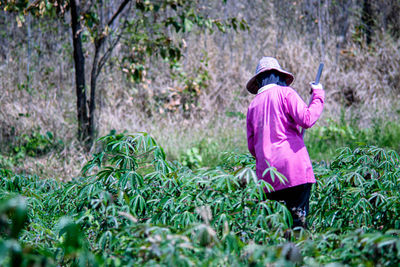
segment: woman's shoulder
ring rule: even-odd
[[[279,86],[279,88],[280,92],[286,95],[293,93],[296,93],[297,94],[296,90],[289,86]]]

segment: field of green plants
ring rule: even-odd
[[[329,164],[323,162],[313,165],[318,180],[312,192],[308,230],[298,229],[291,230],[291,216],[283,204],[275,201],[266,200],[263,188],[270,190],[270,185],[257,180],[254,169],[255,161],[249,154],[225,153],[223,163],[211,168],[190,168],[177,161],[169,162],[162,147],[148,134],[142,133],[131,135],[111,133],[97,140],[97,152],[82,168],[82,176],[66,183],[34,176],[17,175],[6,169],[0,169],[0,266],[218,266],[398,266],[400,262],[400,157],[396,152],[372,146],[361,146],[353,149],[345,148],[339,150]],[[269,168],[275,179],[285,179],[273,168]]]
[[[265,0],[249,1],[162,0],[74,1],[65,0],[0,1],[0,266],[331,266],[400,266],[400,71],[400,0],[326,1]],[[292,86],[307,104],[309,97],[309,86],[321,61],[325,64],[321,82],[326,93],[323,113],[317,124],[307,131],[304,139],[318,180],[312,189],[307,229],[291,229],[292,219],[284,204],[266,199],[265,192],[272,189],[270,185],[256,178],[254,158],[247,153],[246,134],[246,111],[253,97],[244,89],[262,55],[278,58],[281,67],[296,76]],[[266,170],[282,182],[286,179],[272,167]]]

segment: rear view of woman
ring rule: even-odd
[[[302,137],[300,127],[309,128],[314,125],[322,113],[325,93],[321,84],[311,84],[312,98],[310,105],[305,104],[296,91],[288,86],[294,81],[294,76],[281,68],[277,60],[271,57],[263,57],[258,63],[255,75],[248,82],[246,87],[249,92],[256,95],[248,108],[247,117],[247,132],[248,148],[250,152],[256,159],[256,171],[258,178],[266,181],[272,185],[275,191],[267,194],[268,198],[274,200],[283,200],[293,217],[293,227],[300,226],[306,228],[306,215],[308,214],[310,193],[312,185],[315,181],[314,175],[310,159]],[[263,176],[264,171],[268,168],[268,164],[274,167],[288,179],[284,185],[277,178],[273,182],[268,172]]]

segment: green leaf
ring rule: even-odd
[[[184,19],[184,32],[190,32],[193,26],[193,22],[189,19],[185,18],[187,19]]]

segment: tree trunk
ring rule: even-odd
[[[323,61],[325,57],[325,50],[324,41],[323,24],[322,26],[323,20],[322,22],[323,17],[321,9],[322,9],[321,4],[322,4],[320,0],[318,2],[318,29],[320,48],[320,57],[321,61]]]
[[[364,0],[362,14],[362,22],[364,26],[364,33],[365,31],[367,45],[370,45],[372,40],[373,31],[374,23],[374,16],[373,11],[370,0]]]
[[[81,35],[81,25],[79,17],[79,1],[77,4],[77,0],[71,0],[70,3],[72,35],[73,41],[73,46],[74,50],[73,52],[75,67],[76,92],[77,98],[77,108],[78,130],[78,139],[83,142],[89,135],[89,120],[87,112],[86,101],[85,74],[85,61],[83,53]]]
[[[96,122],[95,118],[96,100],[96,89],[97,79],[100,72],[109,54],[115,46],[110,46],[108,53],[106,52],[100,59],[101,50],[108,36],[103,33],[104,27],[102,24],[101,26],[100,36],[96,39],[94,43],[95,47],[95,53],[93,59],[90,80],[90,92],[89,113],[87,131],[87,145],[89,148],[92,144],[96,136]],[[130,0],[124,0],[108,22],[107,24],[110,28],[113,23],[118,17],[128,4]],[[99,2],[100,6],[100,10],[102,10],[102,2]],[[120,40],[118,36],[117,41]]]
[[[104,39],[97,42],[95,42],[95,54],[93,60],[91,75],[90,86],[90,96],[89,113],[89,117],[88,138],[89,136],[88,144],[92,144],[96,135],[95,120],[95,113],[94,115],[96,105],[95,104],[96,89],[96,85],[98,74],[100,70],[98,70],[99,56],[103,41]]]
[[[85,62],[82,45],[81,34],[82,29],[80,19],[79,0],[71,0],[70,4],[71,16],[71,22],[74,52],[75,74],[76,84],[77,106],[78,130],[78,139],[81,141],[85,141],[86,148],[89,150],[96,136],[95,123],[95,106],[96,86],[97,78],[103,65],[102,60],[107,60],[104,54],[102,59],[99,58],[101,50],[107,36],[105,36],[101,30],[99,38],[95,40],[95,53],[92,66],[90,81],[90,101],[87,108],[87,103],[85,81]],[[120,14],[131,0],[124,0],[121,4],[108,23],[110,27],[114,21]],[[110,48],[112,51],[113,47]]]
[[[30,14],[28,14],[27,17],[27,55],[27,75],[26,73],[27,81],[27,87],[29,91],[31,86],[30,83],[31,83],[30,78],[30,70],[31,52],[31,23]]]

